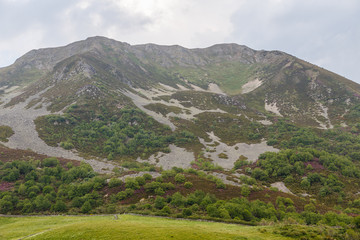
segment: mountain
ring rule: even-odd
[[[0,69],[0,88],[3,93],[7,93],[16,88],[15,93],[2,103],[6,110],[22,104],[29,111],[44,110],[46,116],[47,111],[70,114],[72,118],[67,120],[66,130],[59,126],[60,136],[48,136],[58,125],[50,127],[43,117],[37,120],[36,125],[41,138],[50,146],[69,143],[69,148],[75,148],[81,152],[100,157],[131,156],[132,153],[123,154],[121,148],[127,146],[128,137],[117,138],[109,144],[112,150],[104,151],[106,143],[112,136],[97,136],[93,139],[102,139],[103,149],[89,149],[69,134],[83,122],[99,120],[114,122],[109,120],[125,108],[140,109],[158,122],[156,135],[183,134],[186,130],[191,137],[196,136],[209,141],[218,138],[229,148],[239,143],[259,143],[262,138],[269,139],[268,126],[275,123],[280,119],[286,119],[297,126],[313,127],[323,129],[330,129],[337,125],[347,126],[351,118],[346,118],[346,114],[359,102],[360,86],[354,82],[285,53],[277,51],[257,51],[235,44],[220,44],[202,49],[187,49],[180,46],[161,46],[153,44],[131,45],[102,37],[92,37],[82,41],[76,42],[63,47],[33,50],[21,57],[11,66]],[[158,146],[138,149],[136,156],[149,157],[149,153],[154,153],[176,142],[162,139]],[[191,150],[197,154],[207,144],[195,140]],[[152,120],[148,120],[148,130],[154,127]],[[213,154],[210,158],[216,158],[221,166],[222,160]],[[135,114],[142,119],[147,117],[140,112]],[[170,127],[171,131],[167,130],[163,125]],[[95,143],[87,143],[91,146]]]
[[[92,37],[82,41],[76,42],[63,47],[33,50],[21,57],[11,66],[0,69],[0,90],[2,94],[2,124],[7,128],[6,133],[14,132],[5,145],[15,148],[30,149],[40,153],[62,157],[78,158],[78,153],[88,157],[116,159],[122,162],[136,159],[140,162],[146,159],[159,166],[174,166],[188,167],[200,157],[230,170],[240,154],[254,162],[264,151],[277,151],[288,143],[282,142],[290,139],[279,132],[285,122],[296,128],[309,128],[317,133],[336,127],[350,128],[356,122],[360,93],[360,86],[354,82],[280,51],[258,51],[236,44],[220,44],[201,49],[187,49],[180,46],[161,46],[153,44],[133,45],[101,37]],[[156,157],[159,151],[166,153],[163,158]],[[169,158],[178,160],[168,164]],[[185,155],[188,161],[179,160]],[[35,135],[36,141],[30,141]]]
[[[360,91],[359,85],[342,77],[279,51],[256,51],[246,47],[233,44],[221,44],[203,49],[188,49],[178,46],[161,46],[150,44],[132,46],[128,44],[101,37],[93,37],[64,47],[47,49],[33,50],[21,57],[11,66],[0,71],[0,82],[1,86],[21,85],[26,87],[24,94],[13,100],[10,104],[21,101],[47,88],[47,92],[41,93],[51,105],[49,109],[58,110],[77,100],[79,92],[87,88],[101,92],[106,95],[115,90],[140,88],[145,90],[157,86],[161,83],[178,90],[184,89],[193,90],[208,90],[210,86],[215,86],[225,93],[229,99],[237,99],[244,103],[246,107],[255,109],[263,114],[272,113],[279,116],[287,117],[300,124],[324,127],[329,127],[342,122],[341,117],[352,104],[357,102]]]
[[[92,37],[63,47],[33,50],[21,57],[12,65],[0,70],[0,212],[12,214],[62,212],[73,213],[103,213],[126,212],[223,220],[254,225],[261,221],[295,223],[292,227],[275,225],[274,234],[299,238],[313,239],[321,235],[326,239],[358,239],[360,217],[351,217],[360,215],[360,85],[331,72],[280,51],[258,51],[236,44],[220,44],[201,49],[187,49],[180,46],[161,46],[153,44],[133,45],[101,37]],[[297,224],[315,225],[323,224],[311,229]]]

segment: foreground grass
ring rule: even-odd
[[[185,220],[180,220],[152,217],[147,217],[127,215],[119,215],[119,219],[115,220],[114,216],[66,216],[32,217],[0,217],[0,239],[110,239],[155,239],[159,240],[164,239],[231,239],[235,240],[246,239],[290,239],[281,236],[272,234],[271,227],[255,227],[211,222],[204,222]],[[261,228],[262,232],[258,231]]]

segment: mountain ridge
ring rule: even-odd
[[[182,88],[190,90],[206,90],[212,86],[231,97],[244,96],[244,100],[263,113],[270,112],[276,115],[289,117],[298,122],[299,117],[305,116],[304,123],[316,126],[329,127],[333,125],[326,119],[330,118],[337,124],[341,123],[341,117],[347,110],[350,102],[358,102],[360,94],[360,85],[340,76],[280,51],[257,51],[241,45],[233,44],[219,44],[204,48],[187,49],[178,45],[166,46],[151,44],[132,45],[103,37],[91,37],[87,39],[56,48],[33,50],[17,60],[9,67],[0,69],[0,86],[9,88],[13,85],[26,85],[23,94],[12,101],[9,106],[42,90],[53,85],[68,92],[67,97],[74,96],[84,87],[88,85],[93,85],[92,89],[103,89],[98,92],[113,92],[114,88],[132,90],[136,88],[149,89],[158,87],[158,83],[164,84],[178,90]],[[54,98],[65,98],[61,95],[57,96],[55,88],[50,95]],[[310,115],[317,112],[322,121]],[[330,114],[325,110],[330,108]],[[58,106],[55,110],[60,110]]]

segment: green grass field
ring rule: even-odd
[[[261,227],[243,226],[239,225],[210,222],[205,222],[186,220],[180,220],[152,217],[148,217],[128,215],[118,215],[118,220],[113,216],[60,216],[38,217],[0,217],[0,239],[85,239],[143,239],[141,240],[155,239],[159,240],[164,239],[231,239],[235,240],[246,239],[290,239],[278,235],[272,234],[272,227]]]

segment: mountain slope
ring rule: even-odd
[[[345,126],[354,120],[345,115],[359,103],[360,86],[342,77],[279,51],[257,51],[235,44],[220,44],[202,49],[187,49],[180,46],[163,46],[148,44],[135,46],[102,37],[93,37],[62,47],[30,51],[7,68],[0,69],[0,86],[4,94],[2,107],[9,109],[22,103],[29,112],[40,109],[63,114],[65,125],[48,117],[43,117],[36,122],[40,136],[49,145],[54,146],[67,144],[84,153],[102,157],[123,158],[121,146],[129,148],[140,128],[134,132],[115,137],[111,134],[102,133],[88,137],[88,130],[98,132],[99,127],[112,126],[128,111],[132,114],[137,112],[129,109],[139,108],[158,122],[169,126],[173,133],[167,143],[185,147],[196,155],[210,146],[207,142],[218,141],[225,145],[214,150],[216,154],[209,154],[209,158],[224,166],[231,166],[242,152],[234,147],[237,143],[262,144],[261,139],[270,139],[269,126],[284,118],[297,125],[324,129],[333,128],[336,124]],[[164,147],[139,147],[137,156],[147,157]],[[165,128],[150,129],[152,119],[144,128],[150,134],[164,140]],[[90,147],[97,141],[102,144],[95,150],[83,147],[86,141],[91,141]],[[254,152],[259,154],[269,149],[262,146]],[[226,162],[221,154],[233,156]],[[54,137],[49,136],[53,131],[61,131]],[[70,134],[75,130],[85,136]],[[180,139],[187,139],[181,146]]]
[[[340,76],[279,51],[258,51],[234,44],[221,44],[202,49],[187,49],[180,46],[132,45],[101,37],[94,37],[62,47],[30,51],[10,66],[0,70],[0,212],[14,214],[62,212],[67,213],[106,213],[123,212],[209,219],[250,224],[281,222],[295,225],[277,227],[276,234],[313,239],[320,236],[337,239],[359,238],[360,217],[352,218],[360,213],[359,187],[360,183],[360,86]],[[298,224],[317,225],[312,230]]]

